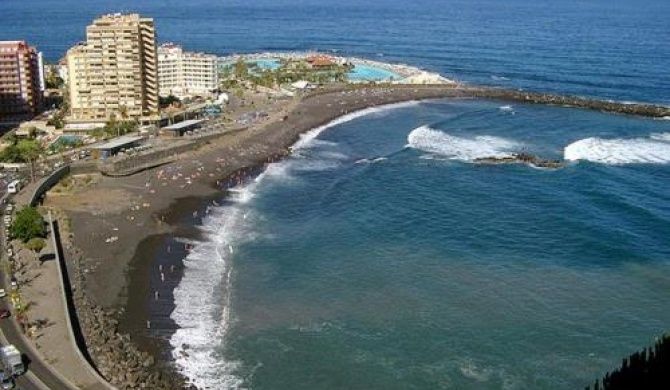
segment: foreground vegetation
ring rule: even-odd
[[[10,226],[10,235],[14,238],[19,239],[25,243],[27,243],[36,238],[42,239],[46,236],[45,221],[43,217],[35,207],[27,206],[18,211],[14,220]]]
[[[593,390],[665,390],[670,389],[670,337],[664,335],[661,339],[656,342],[653,348],[644,349],[640,352],[636,352],[629,357],[623,359],[621,367],[613,372],[606,374],[602,381],[596,380],[593,386]],[[589,385],[585,390],[592,390]]]

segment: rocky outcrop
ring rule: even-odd
[[[557,169],[563,167],[564,162],[557,160],[553,160],[543,159],[531,154],[525,153],[517,153],[506,156],[476,158],[474,162],[482,164],[501,164],[522,163],[530,165],[535,167],[542,168]]]
[[[88,351],[98,371],[106,380],[119,389],[136,389],[140,388],[153,389],[183,389],[183,381],[158,366],[153,356],[146,352],[139,351],[131,341],[129,335],[118,332],[118,322],[115,318],[117,313],[112,310],[104,310],[90,303],[83,294],[79,294],[77,308],[78,308],[80,323],[84,332]]]

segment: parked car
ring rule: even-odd
[[[0,298],[3,298],[7,296],[7,294],[5,290],[4,289],[0,289]]]
[[[0,319],[8,318],[11,314],[9,310],[5,309],[1,309],[3,310],[0,310]]]

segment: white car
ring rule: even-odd
[[[0,298],[3,298],[7,296],[7,294],[5,290],[4,289],[0,289]]]

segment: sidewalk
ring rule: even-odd
[[[69,331],[66,315],[66,309],[63,297],[64,293],[61,286],[58,264],[54,257],[40,264],[36,254],[26,249],[19,249],[15,256],[16,272],[21,300],[24,305],[31,304],[26,314],[28,320],[32,323],[38,322],[43,325],[33,330],[28,339],[42,356],[44,363],[49,365],[79,389],[108,389],[107,384],[100,383],[100,379],[91,373],[76,348]],[[27,203],[38,183],[30,183],[14,199],[18,211]],[[51,236],[51,231],[46,241],[47,246],[42,253],[55,253]]]

